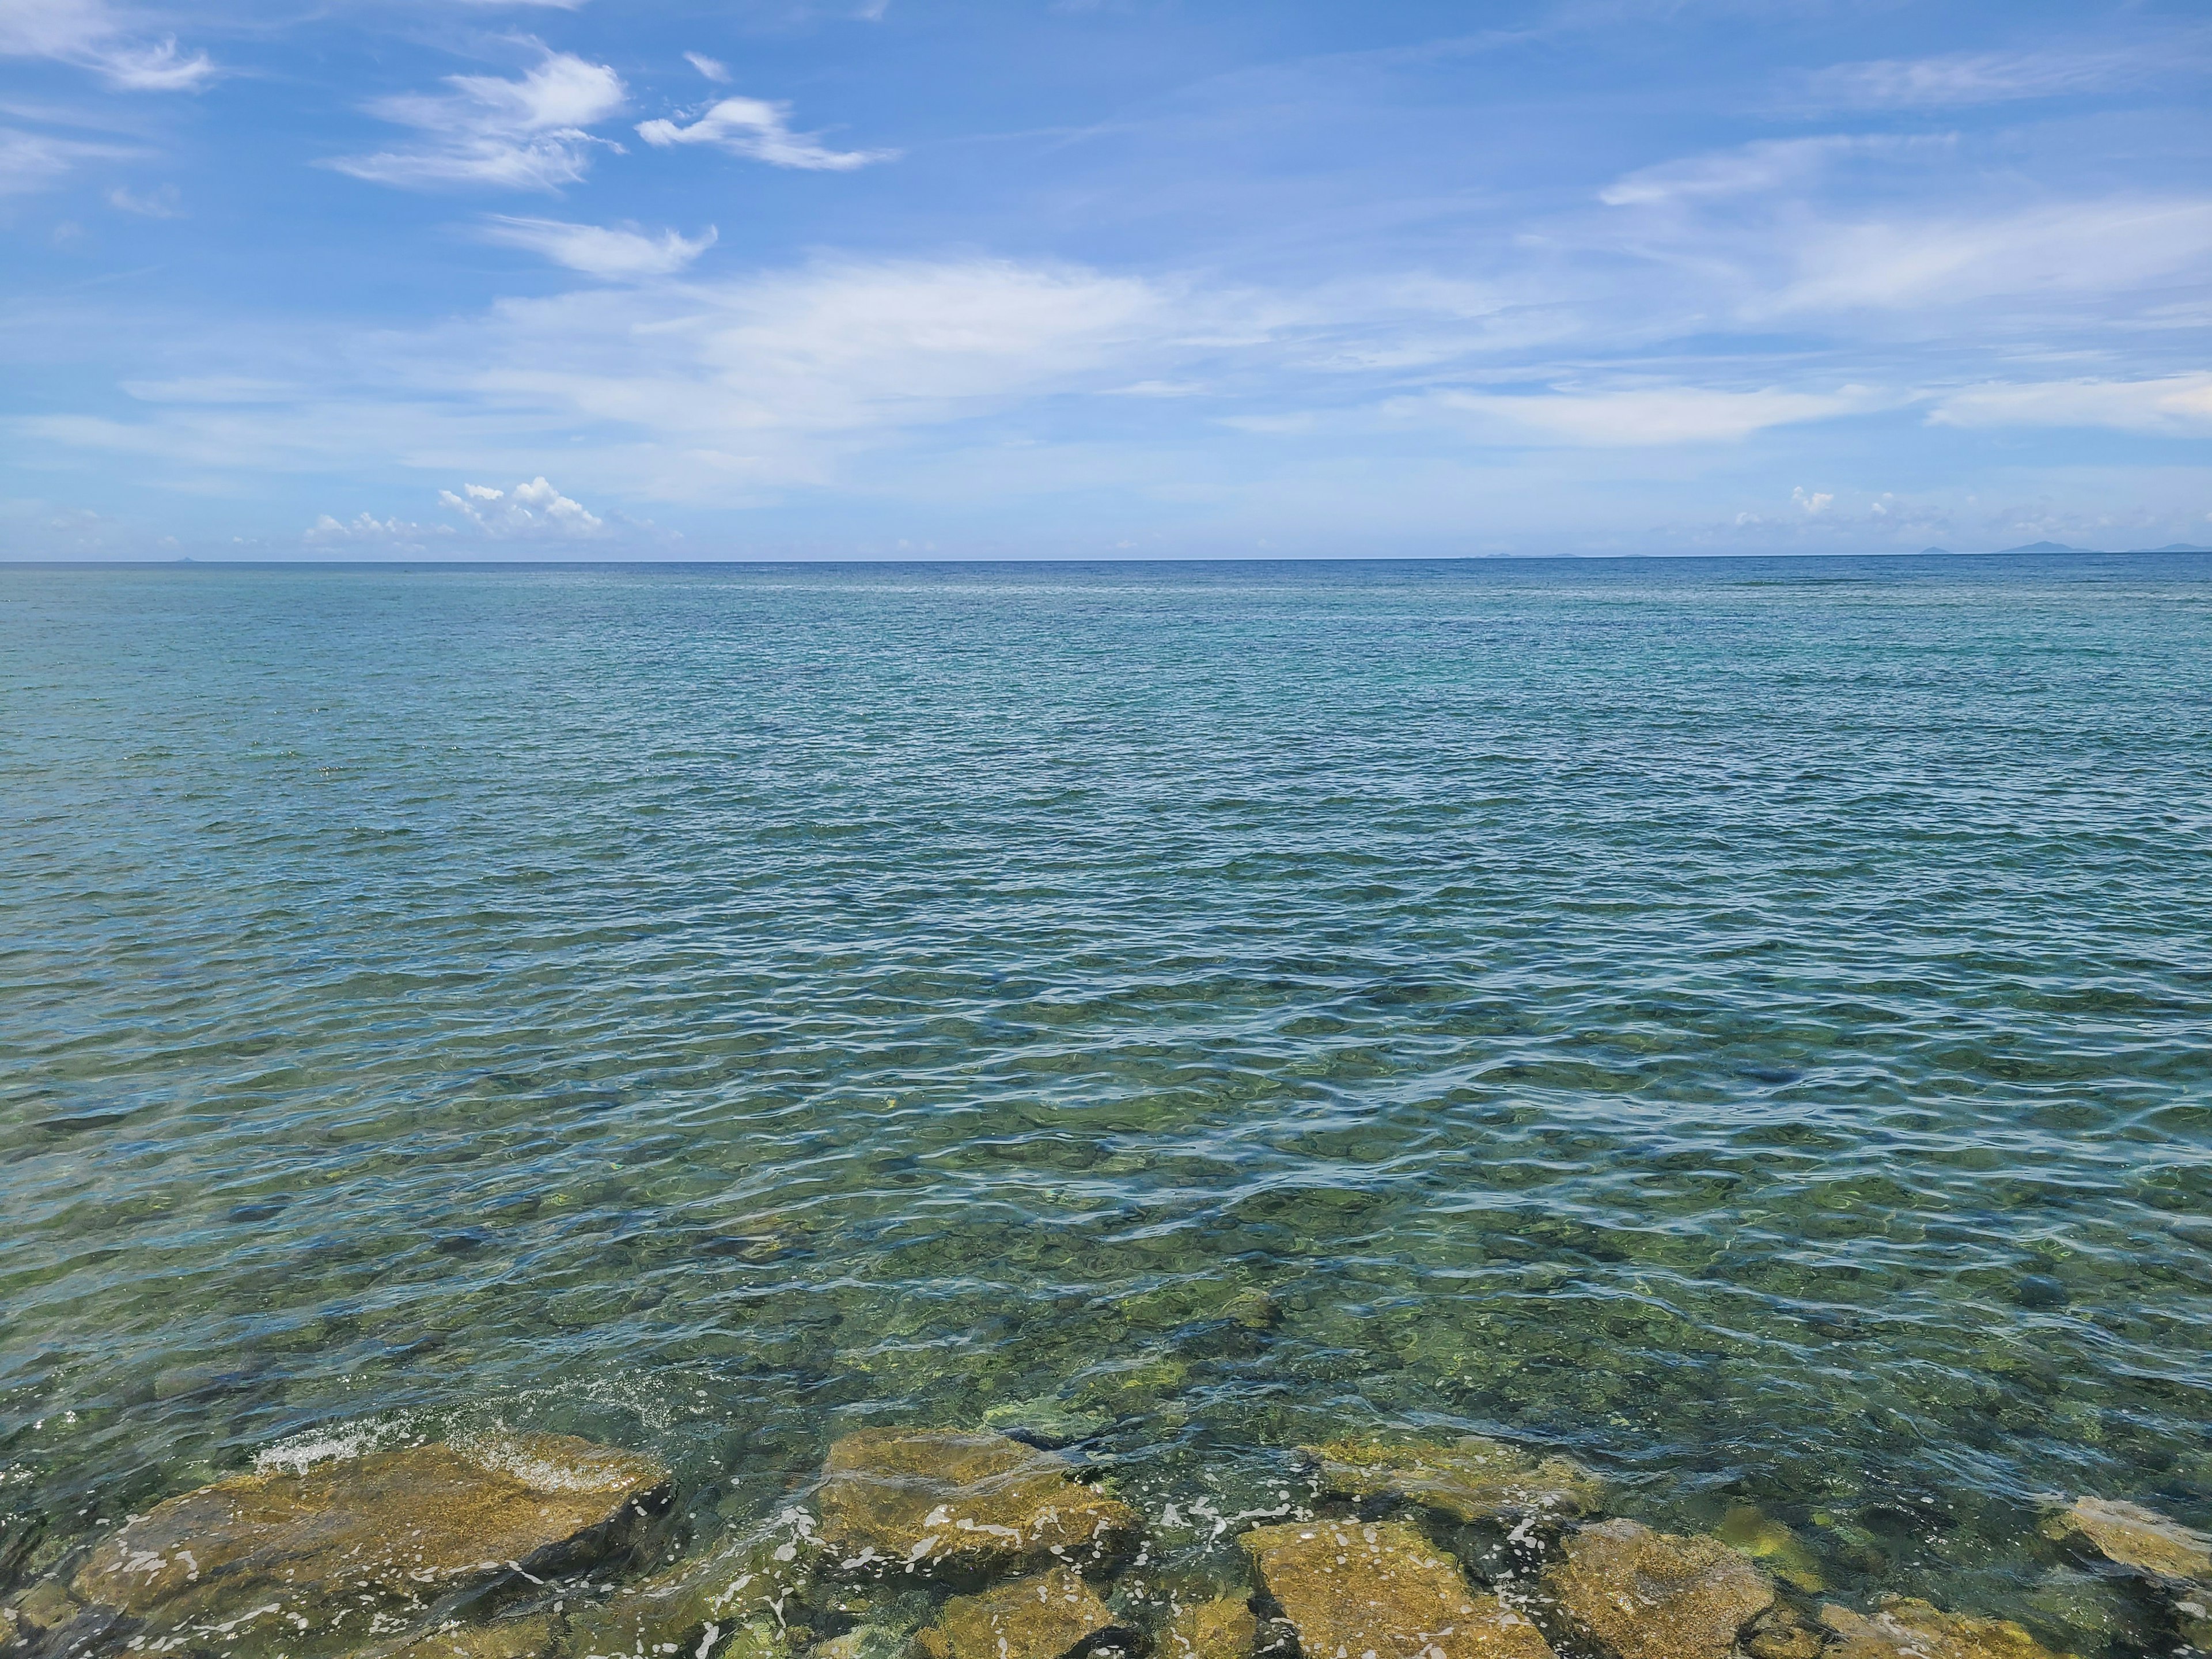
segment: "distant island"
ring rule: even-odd
[[[2156,548],[2119,550],[2107,555],[2103,550],[2087,549],[2048,540],[1999,550],[1983,556],[2001,556],[2013,555],[2082,555],[2112,556],[2124,556],[2151,553],[2164,554],[2188,553],[2194,554],[2212,553],[2212,547],[2177,542]],[[1951,550],[1932,545],[1921,550],[1921,556],[1951,556]]]

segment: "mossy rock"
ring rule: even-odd
[[[1749,1559],[1712,1537],[1662,1534],[1632,1520],[1618,1519],[1581,1528],[1565,1540],[1565,1560],[1547,1577],[1561,1610],[1582,1632],[1623,1659],[1729,1659],[1741,1631],[1774,1603],[1774,1585]]]
[[[1155,1659],[1250,1659],[1257,1644],[1260,1626],[1245,1597],[1223,1597],[1182,1608],[1170,1620],[1153,1647]]]
[[[830,1448],[816,1499],[822,1538],[846,1571],[892,1568],[933,1571],[1008,1571],[1048,1558],[1084,1563],[1110,1556],[1136,1531],[1139,1516],[1127,1505],[1077,1480],[1066,1461],[994,1432],[869,1429],[842,1438]]]
[[[1324,1520],[1257,1528],[1239,1540],[1252,1556],[1267,1590],[1296,1631],[1300,1651],[1310,1659],[1553,1659],[1551,1650],[1534,1625],[1489,1593],[1474,1590],[1459,1567],[1413,1528],[1399,1522]]]
[[[573,1608],[562,1650],[565,1659],[623,1659],[628,1656],[707,1653],[730,1659],[749,1626],[764,1620],[780,1629],[783,1611],[804,1600],[821,1552],[810,1534],[811,1520],[787,1519],[728,1540],[701,1558],[678,1564],[650,1577],[620,1588],[606,1597]]]
[[[68,1586],[78,1601],[118,1610],[153,1629],[231,1647],[282,1634],[295,1650],[349,1637],[355,1644],[396,1636],[463,1594],[525,1574],[540,1580],[575,1571],[634,1547],[671,1498],[669,1471],[652,1460],[566,1436],[505,1434],[368,1454],[289,1471],[242,1476],[167,1500],[122,1528],[96,1547]]]
[[[2084,1497],[2052,1517],[2045,1529],[2059,1537],[2076,1540],[2113,1564],[2170,1586],[2212,1583],[2212,1540],[2147,1508],[2129,1502]]]
[[[1498,1441],[1472,1436],[1449,1442],[1354,1437],[1303,1449],[1315,1463],[1324,1491],[1349,1498],[1399,1497],[1463,1522],[1490,1519],[1515,1521],[1534,1515],[1573,1519],[1601,1508],[1603,1481],[1577,1462],[1559,1455],[1539,1459]]]
[[[1889,1597],[1869,1616],[1833,1604],[1822,1607],[1821,1619],[1839,1638],[1826,1659],[2073,1659],[2043,1647],[2024,1627],[2008,1620],[1952,1614],[1918,1599]]]
[[[945,1603],[936,1621],[916,1635],[914,1646],[923,1659],[1062,1659],[1115,1628],[1113,1615],[1077,1571],[1061,1568],[969,1596],[956,1596]]]

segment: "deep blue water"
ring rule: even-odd
[[[61,1544],[283,1440],[350,1425],[535,1424],[654,1448],[677,1462],[700,1533],[764,1508],[857,1421],[962,1422],[1054,1405],[1103,1425],[1089,1449],[1152,1514],[1203,1490],[1226,1512],[1277,1477],[1297,1443],[1385,1423],[1474,1430],[1573,1451],[1617,1481],[1627,1511],[1688,1527],[1748,1501],[1799,1530],[1845,1599],[1894,1589],[2014,1617],[2084,1656],[2148,1641],[2123,1589],[2075,1573],[2036,1531],[2049,1496],[2093,1492],[2212,1522],[2212,557],[932,567],[0,568],[0,1509]],[[1273,1298],[1271,1328],[1229,1316],[1254,1289]]]

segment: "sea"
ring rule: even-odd
[[[685,1536],[702,1543],[802,1492],[831,1438],[869,1424],[1022,1426],[1101,1470],[1174,1549],[1232,1551],[1234,1517],[1268,1510],[1304,1445],[1365,1432],[1480,1433],[1589,1464],[1625,1515],[1698,1531],[1749,1506],[1800,1540],[1823,1596],[1859,1607],[1893,1593],[2013,1620],[2082,1656],[2156,1650],[2147,1600],[2047,1537],[2051,1505],[2087,1493],[2212,1522],[2212,557],[2057,556],[1085,564],[0,567],[0,1526],[17,1577],[162,1498],[275,1455],[503,1425],[572,1432],[659,1454],[678,1472]]]

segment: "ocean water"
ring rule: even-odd
[[[2149,1651],[2163,1638],[2127,1586],[2079,1572],[2037,1529],[2051,1497],[2095,1492],[2212,1523],[2212,558],[817,567],[0,569],[0,1512],[42,1559],[158,1498],[289,1445],[507,1422],[656,1449],[678,1468],[693,1538],[765,1512],[853,1425],[1073,1418],[1095,1461],[1187,1551],[1224,1548],[1204,1517],[1263,1504],[1301,1443],[1388,1425],[1489,1433],[1580,1456],[1615,1483],[1617,1510],[1685,1528],[1751,1503],[1800,1533],[1836,1600],[1896,1590],[2015,1619],[2079,1655]]]

